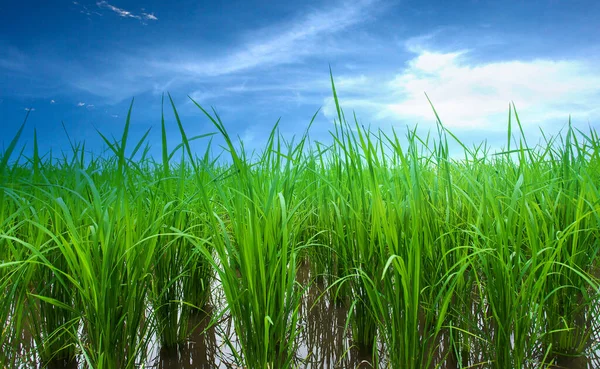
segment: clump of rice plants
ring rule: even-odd
[[[192,176],[197,179],[196,186],[204,186],[198,172],[192,173],[183,155],[179,168],[172,168],[170,162],[175,151],[168,152],[164,112],[161,118],[162,148],[162,163],[156,170],[156,185],[153,189],[150,203],[153,208],[148,210],[150,214],[162,214],[154,259],[151,297],[156,325],[156,331],[163,349],[173,349],[184,342],[189,333],[188,324],[191,315],[204,309],[210,295],[210,286],[212,278],[212,269],[209,262],[204,255],[196,250],[193,244],[178,233],[182,232],[193,235],[197,235],[208,228],[208,222],[199,218],[200,213],[194,210],[203,206],[197,198],[197,192],[186,191],[190,183],[186,179]]]
[[[254,368],[285,368],[293,366],[299,306],[302,289],[296,282],[299,245],[297,241],[303,222],[296,212],[301,201],[294,198],[296,182],[303,170],[302,155],[306,136],[296,144],[283,142],[274,127],[264,151],[254,165],[259,169],[253,169],[243,148],[239,152],[235,147],[218,115],[212,116],[198,105],[213,123],[225,140],[231,159],[234,175],[228,178],[233,182],[227,187],[217,186],[218,199],[224,211],[212,218],[215,231],[221,234],[214,236],[212,241],[218,258],[214,263],[228,303],[227,308],[233,319],[237,336],[241,346],[240,364]]]

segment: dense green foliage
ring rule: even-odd
[[[73,144],[71,154],[58,158],[39,155],[36,136],[31,158],[16,152],[21,129],[0,159],[0,301],[0,367],[17,367],[24,351],[31,350],[42,364],[79,358],[84,367],[103,369],[134,368],[145,362],[153,339],[166,349],[186,340],[190,315],[201,314],[218,288],[227,301],[222,311],[213,312],[213,322],[228,314],[233,320],[237,344],[230,343],[240,366],[259,369],[303,366],[295,356],[299,334],[299,314],[305,287],[296,281],[301,261],[306,261],[335,302],[349,307],[348,327],[355,345],[363,352],[373,353],[373,361],[392,368],[423,368],[453,361],[458,367],[541,368],[558,356],[584,354],[598,323],[598,280],[595,276],[600,246],[600,139],[596,131],[582,132],[569,126],[564,134],[531,146],[527,142],[514,106],[509,111],[506,150],[492,153],[485,143],[471,148],[464,145],[438,120],[438,135],[421,137],[412,129],[403,137],[396,132],[372,131],[356,123],[347,123],[331,80],[338,114],[329,144],[310,140],[308,130],[299,140],[285,141],[275,125],[261,154],[250,156],[231,139],[218,115],[199,107],[225,142],[226,161],[214,159],[210,143],[202,156],[192,153],[191,140],[208,140],[212,133],[188,138],[172,100],[171,105],[182,143],[168,150],[164,114],[162,120],[162,157],[159,162],[148,156],[147,133],[132,147],[128,147],[129,115],[120,141],[103,137],[111,155],[89,156],[83,144]],[[449,144],[461,146],[463,157],[451,158]],[[25,332],[32,337],[34,347],[27,349]]]

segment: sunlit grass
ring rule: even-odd
[[[306,288],[297,277],[301,263],[307,263],[329,300],[348,309],[347,325],[350,342],[363,354],[370,355],[374,366],[417,369],[452,362],[459,367],[540,368],[561,355],[584,355],[597,322],[598,280],[596,274],[600,244],[600,136],[592,129],[584,133],[569,125],[562,134],[529,145],[514,104],[509,108],[506,147],[495,152],[484,143],[468,148],[437,118],[437,133],[420,136],[414,128],[403,133],[365,128],[354,118],[347,120],[331,80],[337,115],[329,137],[311,141],[309,121],[305,134],[295,140],[281,136],[276,123],[259,154],[250,155],[242,143],[234,141],[216,111],[209,112],[192,100],[215,129],[189,138],[174,103],[168,96],[182,144],[167,148],[167,124],[162,114],[160,162],[149,157],[148,132],[132,145],[129,135],[131,107],[120,140],[111,140],[99,132],[109,154],[91,156],[83,144],[71,142],[71,153],[58,157],[39,154],[36,134],[31,158],[17,149],[24,123],[0,159],[0,292],[0,367],[19,367],[25,331],[33,338],[33,349],[42,364],[76,360],[88,368],[133,368],[145,364],[152,341],[169,350],[186,341],[190,319],[205,310],[217,288],[226,300],[221,310],[212,311],[212,323],[229,315],[236,330],[230,346],[240,367],[261,369],[303,367],[297,355],[300,312]],[[190,142],[204,139],[208,148],[200,156],[193,152]],[[223,153],[213,156],[212,138],[224,140]],[[451,145],[461,148],[462,157],[450,156]]]

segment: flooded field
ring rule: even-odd
[[[332,302],[329,293],[323,294],[325,287],[321,284],[313,282],[301,306],[301,329],[296,364],[298,368],[314,369],[319,368],[335,369],[356,368],[372,368],[385,367],[385,350],[379,349],[380,360],[374,360],[372,353],[361,353],[352,345],[351,336],[347,328],[348,312],[348,305]],[[204,332],[208,317],[199,317],[191,323],[196,328],[187,341],[174,352],[165,351],[154,354],[155,358],[148,361],[147,367],[158,369],[191,369],[195,368],[206,369],[236,368],[235,361],[225,342],[225,336],[235,343],[235,336],[232,332],[231,322],[226,318],[220,325],[219,330],[212,328]],[[600,368],[600,326],[596,325],[594,333],[590,339],[585,355],[573,358],[561,356],[554,358],[553,364],[538,366],[549,369],[591,369]],[[493,367],[486,363],[481,351],[475,350],[469,354],[468,362],[462,366],[448,355],[442,347],[438,356],[431,368],[446,369],[456,369],[469,367],[488,368]],[[304,285],[311,283],[310,269],[306,266],[300,269],[299,282]],[[442,336],[441,345],[447,344]],[[597,325],[600,317],[596,316]]]
[[[309,286],[300,307],[299,340],[294,366],[298,368],[314,369],[377,368],[386,367],[385,350],[382,346],[377,349],[377,358],[370,352],[361,352],[353,345],[348,323],[349,308],[347,303],[332,301],[331,294],[322,283],[316,282],[307,263],[299,269],[298,282],[304,286]],[[223,308],[225,300],[218,283],[213,286],[213,299],[216,304],[207,306],[206,311],[195,314],[188,323],[190,333],[185,342],[172,349],[161,349],[155,337],[151,342],[147,360],[142,367],[156,369],[229,369],[240,368],[230,346],[239,349],[231,319],[228,315],[211,324],[211,319],[217,310]],[[596,309],[595,316],[591,316],[587,324],[594,330],[589,340],[584,355],[575,357],[559,356],[553,358],[552,364],[540,365],[535,367],[551,369],[591,369],[600,368],[600,318]],[[470,367],[483,368],[493,368],[491,364],[486,362],[485,355],[482,349],[475,347],[462,366],[444,347],[448,344],[446,335],[442,334],[439,342],[440,346],[437,357],[433,360],[431,368],[446,369],[457,369]],[[35,356],[34,344],[25,333],[21,353],[22,362],[17,364],[17,368],[43,368]],[[48,369],[78,369],[85,368],[82,357],[70,363],[53,362]]]
[[[162,129],[162,162],[145,156],[132,160],[144,144],[144,136],[127,156],[128,119],[121,140],[113,142],[111,155],[87,157],[83,146],[74,145],[71,158],[57,161],[40,155],[8,165],[18,134],[0,162],[0,323],[0,369],[42,367],[95,369],[180,368],[239,368],[250,369],[337,368],[468,369],[597,368],[600,325],[600,282],[598,273],[600,249],[600,137],[593,129],[586,133],[569,128],[566,134],[529,148],[524,137],[513,137],[521,127],[513,105],[510,110],[506,148],[493,154],[483,147],[468,148],[440,124],[437,137],[420,137],[410,129],[405,136],[347,123],[340,108],[330,144],[311,141],[308,131],[298,140],[289,141],[274,127],[261,154],[249,153],[232,140],[219,117],[202,110],[224,142],[226,160],[214,157],[209,147],[204,155],[194,155],[175,106],[171,101],[182,144],[168,150],[166,129]],[[463,146],[464,158],[451,158],[448,148],[450,138]],[[215,136],[208,132],[192,139]]]

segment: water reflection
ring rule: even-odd
[[[299,311],[301,317],[300,322],[302,329],[299,336],[299,347],[298,354],[300,361],[301,367],[312,368],[371,368],[373,359],[369,353],[360,353],[352,346],[347,328],[348,310],[347,304],[342,304],[332,300],[332,293],[328,292],[322,283],[314,282],[315,278],[311,278],[310,268],[303,266],[298,272],[298,280],[300,284],[307,287],[306,292]]]
[[[317,282],[308,265],[303,265],[298,272],[298,283],[306,289],[299,311],[300,317],[299,322],[298,347],[296,364],[298,368],[359,368],[386,367],[384,348],[380,344],[375,359],[368,354],[362,354],[353,348],[349,331],[346,327],[348,316],[348,303],[335,302],[323,283]],[[225,300],[217,279],[215,283],[211,300],[214,307],[205,313],[194,316],[188,323],[190,335],[186,342],[172,351],[160,350],[156,339],[150,340],[150,358],[145,364],[145,368],[168,369],[190,369],[241,368],[235,359],[234,351],[239,351],[239,345],[236,339],[232,321],[228,316],[221,317],[218,324],[208,326],[210,321],[224,306]],[[492,368],[492,364],[488,360],[491,354],[480,341],[467,335],[457,337],[465,341],[470,350],[462,353],[462,357],[452,354],[449,343],[450,330],[444,330],[435,344],[433,366],[440,369],[479,368]],[[588,346],[588,357],[556,357],[553,364],[549,369],[591,369],[600,368],[600,341],[596,333]],[[19,347],[18,362],[4,360],[6,368],[40,368],[31,336],[25,330],[19,334]],[[486,306],[485,301],[474,300],[468,312],[478,322],[474,325],[466,327],[471,332],[482,337],[493,335],[492,327],[483,323],[490,311],[480,311],[480,306]],[[600,331],[600,305],[592,307],[588,323],[595,333]],[[78,364],[53,363],[51,369],[67,369],[84,368],[83,360],[79,357]],[[6,352],[0,352],[0,359],[9,359]],[[546,365],[531,365],[546,368]]]
[[[161,350],[156,365],[157,369],[191,369],[195,368],[202,369],[209,369],[218,368],[218,352],[216,328],[207,326],[210,321],[211,314],[199,313],[191,318],[187,325],[191,333],[186,342],[171,350]]]

